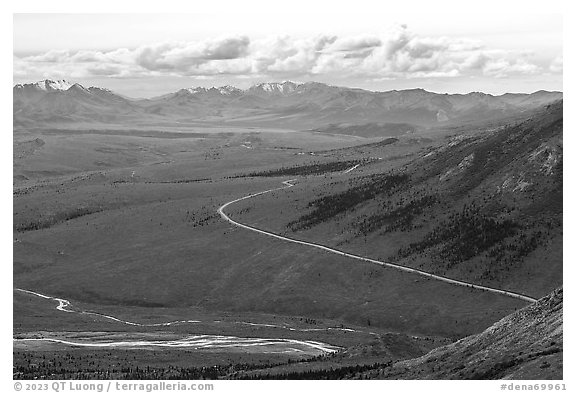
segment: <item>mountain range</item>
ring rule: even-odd
[[[74,122],[89,123],[99,122],[106,123],[169,123],[175,121],[179,123],[209,123],[251,126],[269,126],[302,129],[310,129],[365,124],[375,124],[384,127],[401,124],[401,129],[413,129],[458,124],[513,116],[563,98],[562,92],[537,91],[531,94],[515,94],[509,93],[497,96],[476,92],[465,94],[438,94],[421,89],[399,90],[377,92],[354,88],[332,86],[318,82],[297,83],[289,81],[258,84],[244,90],[231,86],[186,88],[161,96],[145,99],[131,99],[99,87],[85,87],[62,80],[56,81],[47,80],[34,83],[15,85],[13,89],[14,124],[25,126],[52,126]]]

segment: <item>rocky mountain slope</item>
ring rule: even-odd
[[[525,379],[536,380],[563,379],[563,289],[559,288],[533,305],[528,306],[502,319],[478,335],[467,337],[449,345],[437,348],[419,358],[398,362],[390,368],[368,373],[365,377],[389,379]]]

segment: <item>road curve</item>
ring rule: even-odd
[[[312,247],[335,254],[366,262],[375,264],[426,277],[451,284],[489,292],[510,297],[532,303],[538,300],[531,297],[520,293],[479,285],[434,274],[415,268],[408,267],[388,262],[384,262],[377,260],[342,251],[331,247],[312,242],[299,240],[281,235],[238,222],[229,217],[224,211],[229,206],[235,203],[251,198],[275,191],[289,188],[294,186],[293,182],[298,179],[292,179],[281,182],[284,186],[275,188],[244,196],[228,202],[219,207],[217,211],[224,220],[236,226],[284,241]]]

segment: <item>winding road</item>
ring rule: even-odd
[[[395,269],[406,272],[415,274],[454,285],[480,290],[517,299],[531,303],[535,302],[538,300],[532,297],[519,293],[490,287],[450,278],[430,273],[419,269],[373,259],[346,252],[317,243],[299,240],[241,223],[230,218],[224,211],[228,206],[241,201],[275,191],[293,187],[294,183],[297,179],[282,181],[283,186],[247,195],[228,202],[219,207],[217,211],[222,218],[235,226],[284,241],[311,247],[342,256]],[[354,167],[343,173],[350,172]]]
[[[101,340],[95,341],[78,340],[73,341],[65,337],[13,338],[15,343],[49,342],[73,346],[96,347],[123,347],[127,348],[146,347],[185,347],[222,349],[226,348],[273,347],[272,351],[279,352],[307,352],[328,353],[338,351],[339,347],[314,341],[286,339],[272,339],[209,335],[186,336],[175,340]],[[450,284],[510,297],[532,303],[538,300],[520,293],[475,284],[430,273],[419,269],[381,261],[346,252],[320,244],[296,239],[285,236],[236,221],[228,216],[224,210],[231,205],[241,201],[279,190],[291,188],[297,179],[282,181],[283,186],[247,195],[228,202],[219,207],[217,211],[224,220],[235,226],[287,242],[315,248],[327,252],[353,259],[378,265],[422,276]],[[182,320],[150,324],[145,324],[123,320],[113,316],[89,311],[73,310],[70,301],[61,298],[53,297],[25,289],[13,288],[19,292],[58,302],[57,310],[64,312],[96,316],[127,325],[143,327],[163,327],[177,324],[200,323],[196,320]],[[283,328],[291,330],[309,331],[324,330],[339,330],[355,332],[351,329],[331,327],[315,329],[295,329],[291,327],[244,322],[235,322],[242,324]],[[355,165],[342,173],[348,174],[360,165]]]

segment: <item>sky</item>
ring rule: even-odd
[[[404,13],[387,13],[384,8],[362,13],[276,12],[246,13],[238,16],[233,13],[157,14],[13,14],[13,83],[26,83],[46,79],[64,79],[84,85],[104,87],[131,97],[151,97],[189,87],[231,85],[243,88],[262,82],[290,80],[300,82],[315,81],[341,86],[357,87],[377,91],[417,88],[443,93],[464,93],[479,91],[494,94],[543,90],[563,90],[562,14],[479,13],[475,12],[430,14]]]

